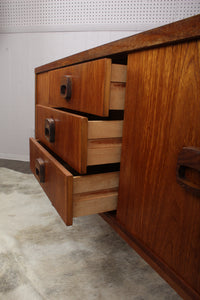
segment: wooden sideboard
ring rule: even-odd
[[[200,116],[200,14],[193,17],[76,54],[36,68],[36,108],[35,113],[36,138],[30,140],[30,161],[31,169],[60,215],[67,225],[71,225],[74,217],[90,214],[99,213],[162,277],[185,299],[200,299]]]

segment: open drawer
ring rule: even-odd
[[[46,150],[43,146],[38,143],[35,139],[31,138],[30,141],[30,166],[33,173],[37,179],[59,214],[67,225],[71,225],[73,217],[75,217],[115,210],[117,206],[119,179],[119,172],[110,172],[97,174],[78,176],[71,173]]]
[[[122,132],[123,121],[119,120],[115,121],[94,120],[90,120],[86,117],[39,105],[36,105],[36,138],[38,139],[66,162],[79,173],[83,174],[87,172],[87,166],[114,163],[119,163],[121,156]]]
[[[112,64],[112,59],[104,58],[106,59],[101,59],[58,69],[36,75],[36,104],[48,105],[54,107],[62,107],[70,109],[100,116],[109,116],[109,110],[124,110],[127,65]]]

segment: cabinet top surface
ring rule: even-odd
[[[126,56],[130,52],[142,50],[154,47],[162,46],[170,44],[200,38],[200,14],[195,16],[179,21],[160,27],[125,38],[100,46],[81,52],[65,58],[63,58],[36,68],[35,73],[39,73],[83,62],[106,57],[114,58]]]

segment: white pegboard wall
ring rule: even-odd
[[[0,32],[25,32],[60,31],[81,31],[85,30],[89,31],[100,30],[130,30],[139,31],[169,23],[200,13],[200,0],[114,0],[58,0],[0,0]]]

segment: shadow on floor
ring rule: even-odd
[[[29,162],[13,160],[4,159],[0,159],[0,167],[2,167],[14,170],[20,172],[28,174],[31,173]]]

